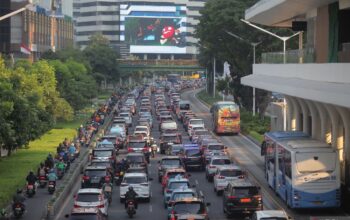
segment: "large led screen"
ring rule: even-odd
[[[186,32],[186,28],[184,25],[186,22],[186,17],[176,17],[172,18],[166,17],[125,17],[125,42],[129,44],[131,53],[186,53],[186,42],[185,38]]]

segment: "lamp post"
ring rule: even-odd
[[[237,38],[235,39],[241,40],[241,41],[251,45],[253,48],[253,64],[257,63],[256,62],[256,46],[257,46],[263,42],[250,42],[235,34],[231,32],[225,30],[226,33],[231,36]],[[256,110],[256,90],[254,86],[253,88],[253,104],[252,108],[253,116],[255,116]]]
[[[32,6],[33,8],[33,4],[31,3],[29,4],[28,4],[25,6],[12,12],[7,14],[0,17],[0,21],[4,20],[5,19],[20,13],[26,10],[31,8]]]
[[[286,41],[287,41],[295,36],[296,36],[302,33],[303,32],[298,32],[290,36],[284,37],[278,35],[260,27],[251,23],[250,22],[243,19],[241,19],[241,21],[252,27],[253,27],[259,30],[277,38],[283,41],[283,62],[285,65],[286,61]],[[287,125],[286,108],[286,100],[284,97],[283,104],[284,105],[283,112],[283,128],[285,132],[287,129]]]

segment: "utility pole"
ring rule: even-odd
[[[213,66],[213,96],[215,99],[216,93],[216,59],[214,55]]]

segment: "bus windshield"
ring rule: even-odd
[[[311,153],[307,153],[303,152],[304,153],[296,153],[296,156],[297,168],[300,173],[305,173],[326,172],[331,172],[335,170],[336,164],[336,154],[334,153],[319,153],[315,152]]]

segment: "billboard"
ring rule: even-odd
[[[121,24],[120,28],[121,32],[120,40],[125,42],[130,47],[130,53],[153,53],[157,54],[162,53],[172,54],[176,53],[181,54],[186,54],[186,27],[187,23],[186,14],[187,9],[186,6],[168,4],[170,5],[140,5],[132,3],[120,5],[120,18]]]

